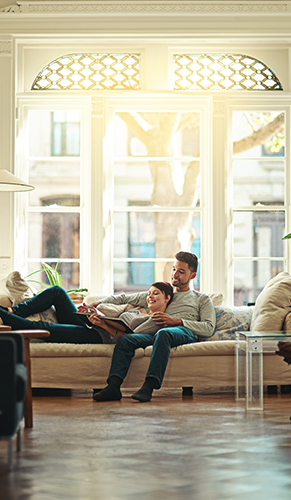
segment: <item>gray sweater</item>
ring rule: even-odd
[[[174,293],[172,301],[167,307],[165,312],[171,316],[182,320],[183,326],[193,331],[202,340],[212,335],[215,328],[216,319],[214,307],[212,302],[208,295],[193,290],[189,290],[185,292],[178,292]],[[124,294],[114,295],[107,297],[100,302],[105,303],[110,303],[118,305],[123,304],[130,304],[136,307],[142,307],[148,309],[146,299],[149,292],[141,292],[134,294]],[[135,333],[155,333],[159,328],[151,318],[147,318],[134,328]]]

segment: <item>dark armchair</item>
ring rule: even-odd
[[[6,332],[0,335],[0,439],[7,439],[9,443],[8,448],[8,456],[9,470],[12,470],[13,463],[12,456],[12,451],[13,437],[17,432],[17,451],[21,450],[21,430],[20,423],[23,417],[26,391],[26,369],[24,365],[24,342],[21,335]]]

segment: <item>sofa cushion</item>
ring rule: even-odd
[[[252,317],[252,312],[253,308],[248,306],[233,307],[219,306],[215,306],[216,320],[216,325],[215,330],[212,336],[206,340],[235,340],[235,332],[240,331],[248,331],[250,328]]]
[[[286,316],[291,310],[291,278],[290,274],[286,272],[282,272],[277,275],[268,282],[257,298],[254,309],[250,329],[253,331],[278,331],[282,330],[283,324]]]

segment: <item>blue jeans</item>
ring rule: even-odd
[[[46,338],[46,342],[53,342],[81,344],[87,343],[94,344],[102,343],[102,339],[95,327],[91,329],[74,313],[77,309],[64,289],[58,286],[54,286],[45,290],[24,302],[13,306],[13,314],[9,313],[6,308],[0,307],[0,316],[5,324],[11,326],[13,330],[23,329],[21,330],[37,329],[48,330],[50,333],[50,337]],[[24,319],[31,315],[42,312],[50,308],[51,306],[55,307],[58,324],[42,321],[32,321]]]
[[[153,335],[149,334],[126,334],[119,337],[114,350],[108,381],[111,376],[116,376],[124,380],[130,366],[131,361],[134,355],[135,349],[140,348],[144,348],[150,345],[154,345],[146,377],[156,378],[156,389],[160,388],[168,362],[171,347],[197,342],[197,336],[190,330],[184,327],[163,328]]]

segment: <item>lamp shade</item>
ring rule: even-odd
[[[12,192],[15,191],[26,191],[33,190],[35,187],[26,183],[22,180],[11,173],[4,169],[0,169],[0,191]]]

